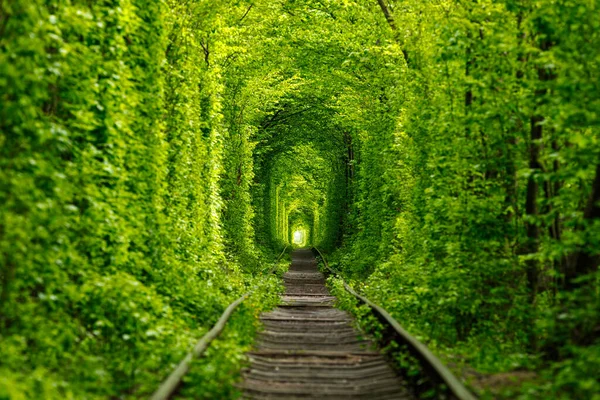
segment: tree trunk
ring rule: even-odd
[[[542,169],[539,158],[543,128],[542,124],[546,119],[537,112],[531,117],[529,157],[529,167],[531,171],[527,187],[526,213],[528,217],[525,225],[527,233],[526,253],[532,255],[538,252],[541,232],[537,220],[539,213],[537,202],[539,188],[536,179],[536,173]],[[527,261],[526,271],[530,293],[530,302],[533,303],[537,293],[540,269],[537,261],[533,257]],[[548,89],[543,83],[555,78],[554,74],[545,66],[538,65],[537,70],[538,74],[538,78],[542,86],[534,92],[538,104],[543,103],[548,93]],[[539,49],[543,52],[548,51],[552,46],[552,42],[547,38],[540,43]]]
[[[581,247],[570,262],[571,268],[567,268],[565,276],[566,289],[574,289],[580,286],[578,283],[574,282],[577,278],[597,270],[600,263],[600,255],[597,250],[588,245]],[[600,162],[596,167],[595,177],[592,186],[592,191],[588,199],[583,218],[586,225],[590,224],[599,219],[600,219]]]
[[[540,229],[536,220],[539,214],[537,205],[538,189],[538,185],[535,174],[542,169],[539,160],[540,145],[539,142],[542,137],[542,126],[539,124],[543,121],[543,117],[536,115],[531,118],[530,142],[529,151],[529,167],[531,171],[527,184],[526,203],[525,211],[528,218],[525,223],[527,238],[525,249],[525,253],[533,257],[526,262],[526,270],[530,299],[530,303],[535,302],[539,276],[539,269],[537,260],[533,258],[534,254],[538,251],[540,235]]]

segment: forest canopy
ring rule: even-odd
[[[598,0],[368,0],[51,0],[0,0],[0,399],[130,399],[147,397],[195,340],[211,327],[228,304],[252,287],[258,288],[222,346],[233,371],[238,367],[258,312],[275,303],[279,283],[267,275],[275,255],[287,245],[318,246],[359,290],[387,310],[462,375],[480,395],[503,398],[599,398],[600,384],[591,371],[600,371],[600,11]],[[223,382],[189,397],[228,398]],[[205,365],[195,373],[208,381],[220,371]]]

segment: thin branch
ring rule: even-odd
[[[391,12],[387,6],[384,0],[377,0],[378,3],[389,25],[394,33],[395,38],[398,44],[400,44],[405,61],[408,65],[409,60],[408,59],[408,52],[404,49],[404,44],[400,38],[397,26]]]
[[[397,27],[395,23],[395,21],[393,17],[384,0],[377,0],[380,7],[387,21],[391,28],[394,32],[397,32]]]
[[[209,60],[210,52],[210,35],[208,35],[206,41],[206,45],[202,42],[204,41],[200,41],[200,45],[202,48],[205,55],[205,61],[208,67],[209,66],[210,66]]]
[[[244,14],[238,22],[238,25],[242,23],[243,19],[244,20],[251,10],[253,8],[254,4],[251,4],[248,8]]]

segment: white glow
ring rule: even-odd
[[[298,230],[293,233],[293,242],[297,244],[301,244],[303,242],[304,238],[304,231],[302,231]]]

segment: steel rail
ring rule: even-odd
[[[285,252],[289,246],[290,245],[286,245],[282,251],[278,256],[275,261],[268,275],[272,274],[275,270],[279,261],[281,258],[285,253]]]
[[[358,293],[344,281],[340,273],[329,266],[321,251],[317,248],[313,247],[317,252],[323,261],[326,268],[333,274],[337,276],[342,280],[345,290],[361,301],[366,304],[394,329],[396,333],[409,347],[414,355],[429,367],[433,374],[438,378],[437,380],[444,383],[454,397],[460,400],[475,400],[477,399],[443,363],[422,343],[409,333],[384,309]]]
[[[231,316],[234,310],[248,297],[256,290],[256,286],[241,296],[228,306],[212,329],[205,334],[195,345],[191,352],[189,352],[154,393],[149,400],[167,400],[172,396],[179,386],[184,376],[188,372],[193,359],[200,357],[206,350],[211,342],[218,337],[225,327],[226,323]],[[275,261],[274,266],[269,273],[269,276],[275,269],[277,264],[289,246],[286,245]]]

